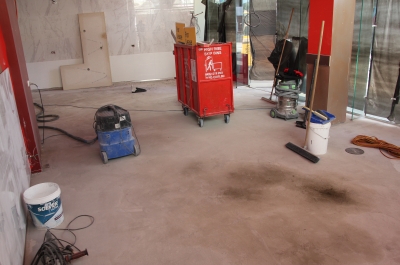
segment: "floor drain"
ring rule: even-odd
[[[364,151],[362,149],[358,148],[349,148],[345,149],[346,152],[350,154],[357,155],[365,154],[364,153]]]

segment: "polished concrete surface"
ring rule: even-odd
[[[114,87],[71,91],[42,91],[46,114],[60,114],[60,119],[49,124],[66,130],[87,140],[96,136],[92,126],[95,110],[103,105],[111,103],[129,110],[141,148],[141,154],[112,160],[104,165],[100,159],[98,143],[86,145],[60,135],[46,139],[42,147],[44,172],[32,176],[31,185],[44,182],[54,182],[60,184],[65,220],[58,228],[63,228],[76,216],[86,214],[94,216],[96,222],[88,228],[75,232],[77,238],[76,247],[88,249],[89,255],[77,260],[73,264],[312,264],[400,264],[400,161],[387,159],[376,149],[363,148],[364,155],[352,155],[345,152],[347,147],[355,147],[349,140],[360,134],[374,136],[400,146],[399,127],[362,118],[331,126],[328,151],[316,165],[284,147],[287,142],[303,145],[306,130],[295,127],[293,120],[272,119],[269,115],[270,105],[259,98],[270,94],[262,89],[239,88],[234,91],[236,111],[231,115],[230,124],[225,124],[222,116],[206,118],[203,129],[199,127],[195,115],[184,116],[176,97],[175,80],[166,81],[132,84],[149,90],[144,93],[131,94],[131,84],[119,84]],[[29,218],[26,246],[25,264],[29,264],[42,242],[45,231],[36,229]],[[72,242],[71,234],[62,231],[52,231],[59,237]],[[73,227],[84,225],[89,221],[81,218]],[[60,133],[45,130],[45,138]]]

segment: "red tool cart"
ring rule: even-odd
[[[182,103],[184,115],[187,116],[190,109],[197,115],[199,127],[203,127],[204,123],[204,118],[223,114],[225,123],[229,123],[230,118],[230,114],[234,112],[232,74],[231,43],[218,43],[206,46],[200,45],[193,46],[178,44],[174,45],[178,101]]]

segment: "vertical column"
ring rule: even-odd
[[[41,150],[40,141],[40,137],[36,121],[36,117],[31,92],[28,83],[28,76],[21,38],[18,23],[16,8],[14,0],[0,0],[0,25],[4,38],[8,62],[11,79],[14,90],[15,98],[22,132],[24,139],[27,152],[30,157],[31,169],[31,173],[41,172],[40,154]]]
[[[355,0],[310,0],[309,21],[309,44],[307,58],[307,72],[308,76],[312,76],[315,59],[317,55],[321,23],[325,20],[325,26],[318,80],[316,86],[315,99],[313,108],[326,110],[336,116],[336,120],[332,123],[341,123],[346,121],[346,110],[348,103],[349,76],[354,23]],[[311,78],[309,78],[307,87],[310,87]]]

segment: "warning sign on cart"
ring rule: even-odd
[[[203,69],[199,69],[199,78],[203,79],[210,80],[225,78],[231,78],[231,70],[230,51],[229,46],[211,46],[209,47],[199,47],[198,58],[198,63],[200,68],[200,65],[203,65]]]

